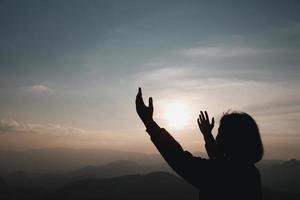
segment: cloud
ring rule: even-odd
[[[286,98],[279,99],[275,99],[271,101],[263,102],[247,106],[244,109],[257,113],[257,114],[266,116],[273,115],[277,115],[296,114],[300,114],[300,97],[284,97]]]
[[[218,46],[212,47],[214,46],[210,47],[206,47],[190,48],[182,49],[178,50],[179,55],[192,58],[198,57],[199,58],[215,58],[213,59],[220,58],[226,58],[242,56],[247,56],[251,55],[265,53],[269,51],[265,50],[259,50],[254,48],[246,47],[228,47]]]
[[[291,69],[299,73],[298,64],[300,61],[299,56],[300,52],[300,48],[267,48],[253,47],[249,45],[237,45],[233,46],[229,44],[225,45],[212,44],[211,46],[207,46],[192,48],[186,48],[177,50],[177,57],[173,59],[177,61],[180,59],[186,63],[192,64],[198,66],[206,66],[212,68],[216,68],[226,70],[226,69],[245,70],[249,69],[253,70],[262,71],[268,71],[276,69],[281,73],[290,72]],[[285,67],[285,71],[281,68]]]
[[[24,127],[14,120],[12,119],[1,119],[0,122],[0,133],[2,134],[12,132],[16,132],[17,130],[17,132],[23,129]]]
[[[76,128],[64,126],[57,124],[37,124],[25,123],[19,122],[13,119],[1,119],[0,122],[0,134],[9,134],[13,133],[28,134],[58,134],[62,135],[73,134],[80,134],[85,132],[86,131]]]
[[[276,70],[276,67],[282,68],[280,62],[270,68],[266,67],[271,65],[268,59],[270,57],[276,57],[280,59],[287,60],[296,53],[290,49],[265,49],[243,46],[231,46],[227,45],[179,49],[173,52],[171,56],[146,63],[142,66],[144,70],[137,73],[131,77],[135,85],[144,86],[155,89],[161,89],[165,88],[189,91],[193,90],[197,92],[210,89],[235,88],[247,88],[255,92],[255,89],[270,87],[271,88],[293,86],[294,88],[297,83],[296,76],[300,74],[297,70],[289,73],[281,69]],[[285,81],[287,85],[281,84],[281,80]],[[286,65],[284,69],[289,69]]]
[[[21,149],[44,148],[94,148],[113,149],[117,149],[126,151],[131,150],[141,149],[151,145],[145,143],[145,134],[140,134],[140,130],[122,130],[116,131],[100,129],[102,130],[89,130],[55,124],[43,124],[25,123],[17,121],[13,119],[0,119],[0,149]]]
[[[49,93],[53,91],[54,90],[46,86],[41,84],[36,84],[38,85],[33,85],[27,88],[28,91],[38,93]]]
[[[139,80],[139,79],[147,81],[163,81],[165,80],[166,82],[170,80],[171,79],[181,79],[184,77],[190,76],[192,68],[190,67],[170,67],[165,65],[164,67],[160,68],[143,71],[133,75],[133,78]]]
[[[299,135],[298,131],[300,127],[295,121],[299,119],[300,109],[299,83],[300,71],[298,66],[300,61],[299,56],[300,48],[268,47],[254,46],[246,41],[245,43],[223,44],[214,43],[188,48],[183,48],[175,50],[166,57],[162,58],[154,59],[150,62],[143,65],[140,69],[144,69],[133,76],[136,85],[142,86],[145,90],[145,97],[149,94],[154,97],[158,109],[157,116],[161,115],[160,110],[162,110],[164,104],[174,100],[182,101],[190,106],[191,110],[206,109],[215,116],[229,109],[245,111],[262,120],[262,127],[266,132],[271,133],[295,135]]]
[[[253,41],[245,39],[245,41],[235,43],[230,41],[226,42],[210,41],[210,43],[204,44],[189,48],[184,48],[176,49],[168,53],[168,56],[156,58],[140,67],[143,71],[138,72],[135,77],[139,84],[152,81],[152,84],[163,85],[168,81],[168,86],[175,84],[175,86],[182,85],[189,86],[192,82],[196,84],[202,80],[213,80],[212,83],[216,80],[227,81],[226,85],[235,82],[256,82],[278,83],[284,81],[293,84],[291,85],[299,84],[300,68],[299,69],[300,56],[300,48],[291,47],[259,46]],[[240,36],[239,40],[244,40]]]
[[[135,74],[131,77],[136,85],[140,85],[145,86],[156,89],[161,89],[165,88],[171,90],[169,89],[174,89],[178,90],[183,89],[187,91],[195,90],[193,91],[216,89],[226,88],[233,87],[240,87],[255,86],[264,85],[264,83],[260,81],[254,81],[250,79],[244,79],[239,76],[234,77],[234,75],[229,76],[224,72],[219,72],[213,73],[209,72],[210,68],[203,68],[187,64],[184,66],[175,66],[171,64],[167,64],[163,65],[160,64],[161,68],[157,68],[140,72]]]

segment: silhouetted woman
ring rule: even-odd
[[[150,136],[152,141],[160,153],[175,172],[192,185],[199,189],[200,193],[199,199],[220,200],[220,199],[237,200],[255,200],[262,199],[261,184],[260,174],[254,164],[263,158],[263,147],[259,131],[256,123],[252,117],[245,113],[228,113],[223,116],[220,121],[220,126],[215,140],[211,132],[214,125],[214,118],[210,124],[207,112],[200,112],[199,118],[197,119],[199,127],[204,137],[206,150],[210,158],[206,159],[198,157],[194,157],[191,153],[184,151],[178,142],[164,129],[159,127],[153,119],[153,104],[151,96],[149,99],[149,107],[145,106],[143,101],[141,87],[136,97],[136,109],[139,116],[143,122]]]

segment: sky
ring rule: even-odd
[[[185,1],[125,0],[94,1],[90,0],[38,1],[29,1],[0,0],[0,150],[17,150],[60,147],[110,149],[151,153],[157,153],[135,111],[134,101],[138,86],[142,87],[145,99],[152,95],[154,102],[154,119],[180,142],[185,149],[193,152],[204,151],[204,143],[196,122],[200,110],[206,110],[217,120],[213,133],[217,134],[218,121],[222,114],[230,110],[247,112],[256,120],[260,129],[264,145],[266,159],[281,159],[300,158],[300,33],[300,2],[295,0],[277,1],[211,1],[189,0]],[[181,127],[174,126],[166,116],[175,115],[178,106],[183,107],[186,123]]]

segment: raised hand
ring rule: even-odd
[[[140,87],[139,86],[138,92],[137,94],[135,104],[136,102],[136,110],[139,116],[145,125],[152,121],[153,121],[153,101],[151,96],[149,99],[149,106],[146,106],[143,100],[142,93],[142,91]]]
[[[205,147],[209,158],[215,158],[218,156],[218,152],[214,137],[213,138],[212,131],[212,130],[214,126],[214,118],[212,118],[212,122],[210,123],[208,115],[206,111],[203,113],[202,111],[201,111],[197,120],[199,128],[202,133],[204,137],[205,143]],[[205,115],[203,114],[205,113]]]
[[[210,121],[208,115],[206,111],[204,113],[201,111],[199,115],[199,118],[197,120],[199,128],[202,133],[204,137],[210,136],[211,134],[211,132],[214,126],[214,118],[212,118],[212,122],[210,124]],[[203,114],[205,113],[205,115]]]

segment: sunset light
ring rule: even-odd
[[[184,104],[180,103],[169,103],[171,104],[167,104],[165,110],[164,118],[167,122],[169,124],[167,125],[173,128],[178,129],[184,128],[187,124],[188,123],[189,111],[188,107]]]
[[[229,1],[211,0],[175,0],[169,1],[151,0],[0,0],[0,200],[44,199],[53,200],[129,199],[136,200],[156,199],[189,200],[201,199],[218,200],[223,199],[240,200],[300,200],[300,4],[300,0],[277,1],[271,0],[233,0]]]

